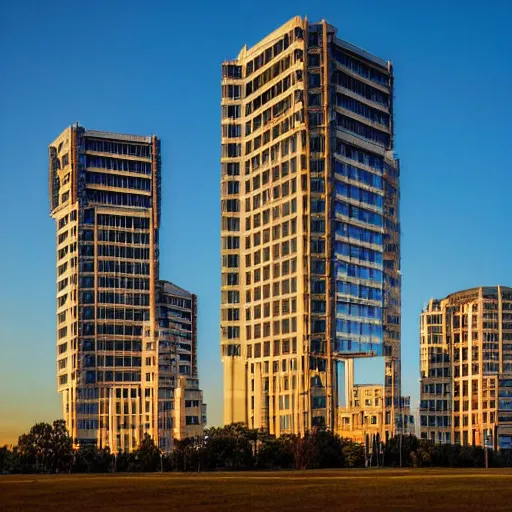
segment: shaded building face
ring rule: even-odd
[[[302,432],[316,425],[337,426],[338,391],[337,368],[346,358],[383,356],[385,365],[384,418],[388,431],[394,430],[394,411],[400,400],[400,283],[398,163],[393,156],[392,92],[393,80],[390,64],[337,38],[335,28],[324,22],[312,24],[296,17],[253,47],[243,48],[236,60],[223,64],[222,97],[221,253],[222,259],[221,346],[224,369],[224,422],[240,421],[278,433]]]

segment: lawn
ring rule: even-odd
[[[124,510],[129,511],[160,510],[222,510],[247,512],[261,510],[295,511],[299,509],[312,510],[372,511],[429,510],[511,511],[512,507],[512,469],[468,470],[409,470],[369,469],[365,470],[326,470],[294,472],[286,471],[275,472],[176,474],[171,473],[136,475],[132,474],[39,476],[29,475],[0,476],[0,511],[88,511]]]

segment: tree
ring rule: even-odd
[[[312,464],[314,456],[314,443],[309,432],[305,432],[304,436],[295,436],[293,444],[293,449],[295,465],[295,469],[299,469],[302,470],[310,468]]]
[[[202,446],[196,446],[196,451],[200,453],[204,460],[207,469],[217,469],[238,470],[251,469],[255,463],[255,452],[258,436],[258,431],[253,429],[248,429],[243,423],[236,423],[220,428],[210,428],[205,431],[204,442]]]
[[[72,441],[65,426],[64,420],[55,420],[52,425],[45,423],[38,423],[31,428],[28,434],[24,434],[19,437],[18,444],[18,449],[22,465],[27,466],[36,472],[51,473],[67,471],[71,469],[73,458],[73,450]]]
[[[312,468],[338,468],[344,466],[341,438],[329,430],[322,428],[316,428],[311,433],[311,439],[313,446]]]
[[[4,447],[0,447],[0,474],[6,472],[10,472],[13,453],[8,447],[7,445],[2,446]]]
[[[344,467],[365,467],[365,447],[363,444],[354,442],[350,439],[342,439],[342,451],[344,463]]]
[[[415,459],[412,454],[416,453],[419,447],[419,439],[412,435],[403,435],[400,443],[400,435],[395,436],[390,438],[385,445],[384,450],[384,461],[387,466],[400,466],[400,459],[402,462],[402,466],[411,466],[417,463],[417,456]]]
[[[140,467],[140,471],[147,472],[154,472],[160,469],[160,459],[161,453],[154,441],[148,434],[145,434],[143,439],[139,447],[134,453],[135,457],[138,462]]]
[[[98,449],[94,443],[93,445],[81,445],[74,455],[73,472],[80,473],[106,473],[110,471],[112,463],[112,457],[109,448],[102,449]]]
[[[275,468],[290,469],[294,467],[294,448],[295,436],[289,435],[284,435],[278,438],[264,431],[258,432],[256,455],[256,466],[260,469],[277,469]]]

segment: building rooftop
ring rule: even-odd
[[[441,309],[441,301],[445,300],[462,302],[476,299],[479,295],[481,289],[484,296],[497,295],[499,287],[503,291],[512,292],[512,287],[497,285],[491,286],[480,286],[457,291],[447,295],[445,298],[439,299],[431,298],[428,305],[424,307],[423,312],[434,312]]]
[[[174,295],[188,298],[192,298],[193,294],[186,290],[178,286],[171,282],[163,280],[159,280],[162,286],[164,292],[167,293]]]
[[[93,130],[85,130],[85,135],[89,137],[108,139],[115,140],[120,140],[138,142],[147,143],[151,143],[153,137],[149,136],[143,136],[128,134],[122,134],[118,133],[101,131]]]
[[[252,46],[244,45],[239,54],[236,60],[249,57],[257,53],[269,43],[282,37],[284,33],[296,26],[304,25],[308,21],[306,17],[295,16],[276,29]],[[335,43],[342,48],[351,52],[356,55],[385,69],[388,70],[389,62],[353,44],[336,37]],[[332,25],[328,24],[328,30],[335,33],[339,30]],[[325,19],[318,22],[310,22],[309,25],[317,25],[326,21]],[[229,60],[224,63],[234,62],[233,60]]]
[[[336,38],[336,44],[341,47],[367,60],[384,68],[388,69],[388,61],[385,60],[368,52],[367,51],[352,44],[346,41]]]

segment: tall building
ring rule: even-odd
[[[155,137],[145,137],[88,130],[76,125],[66,129],[49,147],[49,193],[51,214],[57,225],[57,370],[58,390],[62,396],[63,416],[76,444],[95,443],[116,450],[130,450],[137,446],[146,432],[158,440],[159,372],[160,359],[167,357],[160,354],[157,328],[149,329],[149,340],[144,333],[144,325],[154,326],[165,322],[165,307],[157,309],[156,296],[165,302],[167,283],[159,283],[159,257],[158,234],[160,218],[160,140]],[[197,377],[195,362],[195,322],[189,325],[189,334],[194,346],[189,348],[190,363],[185,374],[193,378]],[[174,383],[181,374],[179,365]]]
[[[496,286],[492,287],[480,287],[454,293],[441,300],[432,299],[420,316],[420,369],[421,373],[420,434],[422,438],[441,443],[453,443],[467,445],[488,445],[498,449],[512,448],[512,288]]]
[[[199,387],[197,363],[197,296],[169,282],[159,281],[157,285],[157,301],[158,347],[158,380],[156,392],[158,396],[158,427],[159,447],[166,451],[171,449],[173,439],[179,440],[200,435],[206,423],[206,406],[203,402],[203,394]]]
[[[221,352],[224,376],[224,423],[240,422],[275,433],[303,432],[319,424],[338,431],[342,368],[350,381],[354,358],[382,356],[384,368],[384,422],[386,435],[393,433],[400,401],[400,290],[399,165],[393,153],[393,77],[391,64],[338,38],[336,29],[324,21],[315,24],[297,16],[251,48],[243,47],[237,58],[222,65],[221,246],[222,271],[221,310]]]

